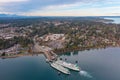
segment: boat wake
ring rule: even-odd
[[[92,76],[86,71],[80,71],[79,73],[80,75],[85,77],[92,78]]]

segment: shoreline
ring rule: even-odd
[[[62,49],[54,50],[55,53],[59,54],[63,54],[67,52],[82,51],[94,49],[104,49],[112,47],[113,48],[119,47],[120,49],[120,46],[107,46],[105,47],[95,47],[97,48],[93,47],[86,47],[74,48],[70,48]]]
[[[71,49],[69,48],[65,49],[61,49],[55,50],[54,51],[57,55],[64,54],[67,52],[81,51],[89,50],[94,49],[104,49],[112,47],[113,48],[118,48],[116,47],[120,48],[120,46],[109,46],[105,47],[95,47],[97,48],[91,47],[92,48],[87,47],[75,48],[76,49],[72,48]],[[1,59],[14,58],[26,56],[39,56],[37,55],[41,54],[45,55],[43,53],[33,52],[34,53],[26,54],[20,54],[8,56],[0,56]]]
[[[38,56],[38,54],[43,54],[41,53],[34,53],[36,54],[31,53],[29,54],[20,54],[8,56],[0,56],[0,58],[6,59],[7,58],[15,58],[25,56],[36,56],[34,55]]]

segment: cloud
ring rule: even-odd
[[[85,8],[84,5],[63,5],[59,6],[61,5],[57,6],[52,6],[51,8],[51,6],[46,8],[42,10],[37,10],[33,12],[33,11],[23,14],[26,15],[33,15],[31,16],[35,15],[40,16],[38,15],[43,16],[104,16],[109,15],[107,16],[112,16],[116,15],[117,16],[118,15],[119,17],[120,14],[113,14],[113,12],[116,13],[120,12],[120,6],[119,5],[117,6],[105,6],[99,7],[100,5],[96,7],[94,6],[90,6],[90,4],[86,5],[85,3]],[[81,8],[82,6],[83,8]]]
[[[120,15],[120,13],[111,13],[114,15]]]
[[[0,3],[5,3],[16,2],[20,2],[29,1],[27,0],[0,0]]]
[[[116,12],[114,13],[120,12],[120,8],[119,10],[120,4],[119,6],[120,1],[118,0],[0,0],[0,12],[7,13],[19,14],[28,15],[38,15],[36,16],[41,15],[98,15],[96,14],[100,15],[101,13],[101,15],[105,14],[105,15],[109,13],[109,14],[114,12],[112,11]]]

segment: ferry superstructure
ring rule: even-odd
[[[66,68],[65,68],[62,66],[53,62],[49,64],[51,65],[51,66],[57,70],[65,74],[70,74],[70,71]]]
[[[56,62],[55,60],[55,63],[69,69],[77,71],[80,71],[80,67],[76,64],[67,63],[67,62],[61,60],[57,60]]]

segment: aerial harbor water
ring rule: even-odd
[[[120,18],[104,18],[107,19],[114,20],[112,23],[120,24]]]
[[[0,0],[0,80],[120,80],[120,0]]]
[[[104,49],[98,49],[90,50],[71,52],[66,53],[62,55],[60,55],[60,58],[65,61],[66,59],[66,62],[76,63],[77,60],[79,62],[77,63],[81,68],[82,69],[80,72],[72,71],[71,69],[71,74],[69,75],[61,74],[63,73],[59,74],[58,75],[58,71],[51,67],[50,64],[47,63],[45,58],[43,54],[36,56],[30,56],[14,58],[6,59],[0,59],[0,80],[119,80],[120,78],[119,73],[120,75],[120,63],[119,65],[120,57],[119,59],[120,53],[120,48],[108,48]]]

